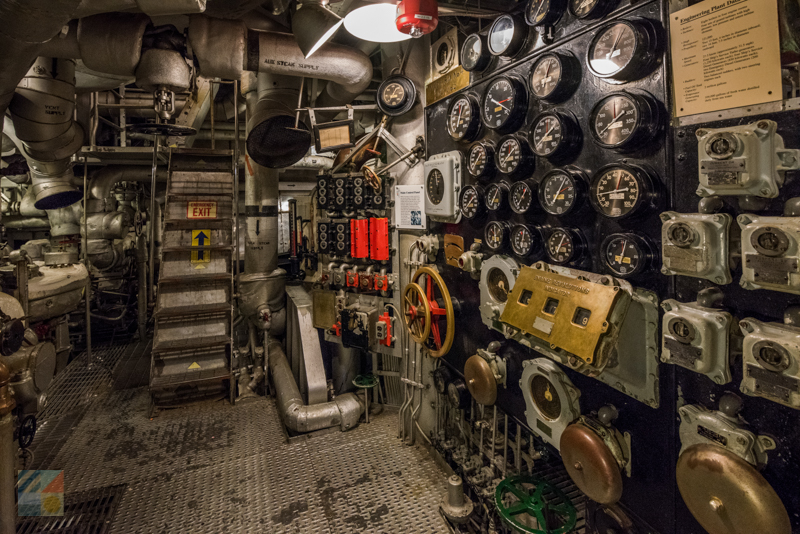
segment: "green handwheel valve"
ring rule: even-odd
[[[566,534],[574,530],[577,520],[577,512],[570,499],[558,488],[543,480],[535,477],[518,475],[507,478],[498,484],[495,494],[495,502],[499,515],[506,524],[520,532],[531,534]]]

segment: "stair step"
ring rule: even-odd
[[[206,370],[188,371],[182,374],[174,375],[158,376],[152,377],[150,384],[150,389],[173,389],[177,386],[185,384],[196,384],[204,382],[215,382],[231,378],[228,370],[224,368],[218,368],[216,369]]]
[[[200,348],[210,348],[223,346],[231,342],[230,336],[224,335],[216,335],[212,336],[206,336],[175,340],[160,341],[157,337],[153,344],[153,353],[162,353],[166,351],[182,351]],[[164,360],[170,358],[160,355],[155,358]],[[191,356],[181,354],[174,357],[186,358]]]
[[[167,219],[164,221],[165,227],[165,231],[172,229],[201,229],[228,228],[232,225],[233,219],[231,218],[218,218],[216,219]]]
[[[179,252],[193,250],[207,250],[211,251],[218,250],[232,250],[234,247],[231,245],[215,245],[193,246],[188,245],[186,246],[182,246],[162,247],[162,252]]]
[[[181,276],[163,277],[160,278],[158,283],[161,284],[179,285],[186,284],[199,284],[210,283],[220,281],[228,281],[232,279],[232,273],[213,273],[211,274],[194,274]]]
[[[184,200],[193,200],[197,199],[205,202],[206,199],[198,199],[198,197],[210,197],[218,202],[228,202],[232,200],[228,199],[220,199],[219,197],[223,195],[232,195],[232,189],[229,192],[228,190],[216,192],[188,193],[168,193],[167,195],[169,199]]]
[[[231,304],[226,302],[212,304],[204,304],[181,306],[163,308],[156,311],[154,315],[158,318],[181,317],[200,315],[225,313],[231,311]]]

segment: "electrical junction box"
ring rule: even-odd
[[[374,308],[361,308],[357,306],[350,306],[341,310],[342,343],[344,347],[353,348],[359,348],[365,350],[369,350],[370,346],[376,342],[376,324],[378,316],[378,311]]]
[[[765,323],[753,318],[744,318],[739,324],[745,336],[743,342],[743,378],[740,385],[741,392],[747,395],[762,397],[795,409],[800,409],[800,328],[780,323]]]
[[[581,415],[579,402],[580,392],[572,383],[565,373],[559,368],[557,364],[545,358],[523,361],[523,370],[522,377],[519,383],[526,405],[525,414],[529,427],[547,443],[560,450],[561,435],[567,427]]]
[[[741,214],[737,219],[741,229],[742,276],[739,284],[746,289],[766,289],[796,294],[800,294],[800,272],[798,268],[800,261],[800,217],[761,217],[750,214]]]
[[[717,284],[728,284],[732,282],[729,261],[729,231],[733,216],[726,214],[686,214],[674,212],[665,212],[661,214],[662,226],[662,273],[666,275],[681,275],[711,280]]]
[[[441,222],[458,223],[461,219],[461,214],[458,205],[458,198],[461,187],[464,168],[463,157],[460,151],[455,150],[450,152],[434,155],[424,163],[425,185],[425,207],[427,215],[433,220]]]

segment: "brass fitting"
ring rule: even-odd
[[[0,417],[4,416],[11,412],[15,406],[15,401],[11,394],[9,386],[10,380],[11,378],[10,373],[7,367],[4,363],[0,362]]]

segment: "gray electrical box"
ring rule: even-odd
[[[729,231],[733,216],[726,214],[686,214],[674,212],[665,212],[661,214],[662,226],[662,273],[666,275],[680,275],[706,279],[721,285],[732,283],[729,261]]]

